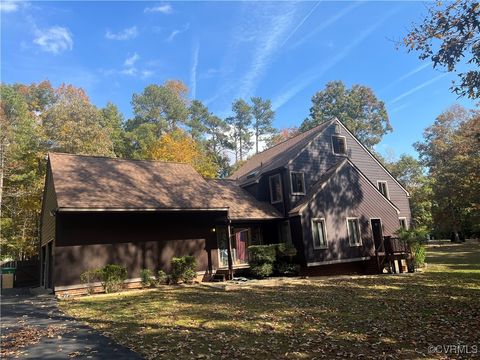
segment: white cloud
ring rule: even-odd
[[[15,1],[1,1],[0,4],[0,12],[4,12],[7,13],[12,12],[16,12],[19,8],[19,2]]]
[[[134,54],[126,58],[126,60],[124,62],[124,66],[129,67],[131,67],[139,60],[140,56],[135,52]]]
[[[193,58],[192,65],[190,73],[191,87],[190,85],[191,89],[192,98],[195,99],[196,97],[197,74],[199,51],[200,47],[198,42],[197,42],[194,47],[193,52]]]
[[[114,33],[109,30],[108,29],[105,35],[105,38],[112,40],[116,40],[121,41],[132,39],[138,36],[138,30],[136,26],[132,26],[134,27],[127,28],[116,33]]]
[[[41,30],[37,29],[35,30],[36,36],[34,40],[34,43],[40,46],[43,51],[50,52],[54,54],[58,54],[64,51],[73,49],[73,41],[71,32],[67,28],[58,26],[55,26],[48,29]]]
[[[173,10],[170,4],[163,4],[161,5],[152,7],[148,7],[144,9],[144,12],[147,13],[151,13],[156,12],[165,14],[169,14],[172,13]]]
[[[176,29],[172,31],[166,40],[166,41],[171,42],[173,41],[176,36],[187,31],[189,29],[190,25],[188,22],[187,25],[186,23],[182,29]]]

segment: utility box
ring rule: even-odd
[[[2,268],[1,271],[1,288],[4,289],[9,289],[14,287],[15,268]]]

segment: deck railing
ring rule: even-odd
[[[390,255],[407,253],[411,252],[408,244],[407,241],[396,237],[385,236],[384,241],[385,253]]]

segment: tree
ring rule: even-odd
[[[465,72],[457,73],[461,83],[454,84],[451,89],[460,96],[466,96],[477,100],[480,96],[480,73],[478,69],[480,65],[480,2],[470,0],[457,0],[452,3],[448,2],[444,3],[438,2],[428,9],[428,14],[420,24],[413,24],[409,32],[404,38],[403,43],[408,52],[417,51],[421,60],[429,59],[433,64],[434,68],[440,67],[445,68],[450,72],[458,72],[457,68],[466,61],[471,67]]]
[[[342,81],[328,82],[324,90],[317,92],[312,98],[312,104],[309,117],[303,121],[300,127],[300,131],[306,131],[324,122],[333,118],[337,118],[344,123],[363,144],[371,149],[375,145],[379,143],[384,135],[392,130],[384,103],[378,99],[370,88],[360,85],[353,85],[351,89],[347,89]]]
[[[277,131],[269,137],[266,141],[266,148],[269,148],[287,140],[299,134],[299,129],[296,127],[293,127],[289,128],[285,128],[278,131]]]
[[[205,138],[205,134],[207,130],[206,124],[209,120],[210,114],[208,109],[201,101],[197,100],[193,100],[190,105],[189,110],[189,115],[188,119],[187,124],[190,130],[190,133],[193,139],[197,141],[203,140]]]
[[[101,112],[100,124],[102,128],[106,129],[109,134],[110,139],[112,144],[112,150],[114,154],[118,157],[125,157],[127,153],[126,148],[126,139],[124,129],[123,131],[124,119],[123,114],[119,111],[118,107],[111,102],[108,102],[106,106],[100,110]]]
[[[429,231],[432,227],[432,180],[424,174],[424,169],[420,161],[409,155],[403,154],[398,161],[389,163],[387,166],[392,174],[410,193],[410,204],[412,215],[412,220],[415,227],[425,229]]]
[[[256,154],[258,154],[259,150],[258,144],[262,136],[266,136],[274,134],[275,130],[272,125],[275,114],[271,107],[271,100],[264,100],[260,97],[251,97],[252,105],[251,110],[253,118],[253,127],[255,135],[255,144]]]
[[[55,91],[56,99],[55,103],[42,114],[43,125],[49,144],[50,149],[75,154],[102,155],[114,156],[113,143],[110,137],[110,129],[102,126],[104,121],[102,115],[95,106],[91,104],[87,95],[82,89],[74,87],[70,85],[62,85]]]
[[[432,188],[433,208],[432,213],[434,225],[442,232],[453,232],[458,238],[458,233],[462,230],[468,232],[480,232],[478,225],[480,218],[480,113],[476,111],[468,111],[462,107],[457,105],[448,109],[438,116],[433,125],[427,128],[424,133],[424,141],[414,144],[424,165],[428,167],[429,175],[432,179]]]
[[[194,140],[182,130],[178,129],[171,133],[163,134],[145,153],[143,158],[158,160],[191,164],[202,176],[212,178],[216,177],[218,170],[213,160],[205,151],[199,143]]]
[[[182,96],[183,90],[179,88],[181,83],[171,81],[161,86],[155,85],[148,85],[141,94],[133,94],[132,99],[133,110],[135,117],[134,122],[137,126],[141,124],[148,123],[155,124],[156,130],[156,135],[160,136],[167,132],[171,132],[175,130],[181,125],[186,125],[188,114],[187,104]]]
[[[236,161],[242,161],[251,149],[253,145],[251,138],[251,134],[249,129],[252,123],[252,114],[250,106],[242,99],[236,99],[232,105],[232,111],[234,112],[234,116],[227,118],[226,121],[232,126],[233,134],[233,141],[235,145]]]

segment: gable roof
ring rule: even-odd
[[[246,191],[232,183],[228,186],[212,181],[207,181],[188,164],[157,161],[126,160],[113,158],[54,153],[49,153],[49,159],[55,192],[59,209],[86,210],[212,210],[233,212],[235,219],[247,217],[253,214],[260,219],[282,217],[270,204],[261,204],[253,198],[241,193]]]
[[[252,179],[256,179],[263,173],[284,166],[302,149],[319,134],[329,126],[334,120],[329,120],[311,129],[289,139],[278,144],[255,155],[247,161],[228,178],[235,179],[241,184],[247,182]],[[251,178],[248,175],[253,174]]]
[[[284,218],[271,204],[257,200],[253,195],[236,184],[234,181],[225,179],[208,179],[207,182],[215,189],[217,193],[229,207],[229,217],[233,220],[240,220],[245,219],[252,220],[267,219]]]
[[[392,206],[398,214],[400,211],[391,200],[382,195],[379,190],[361,171],[358,167],[347,158],[340,161],[327,170],[320,178],[312,187],[308,193],[293,209],[289,211],[289,215],[292,216],[296,215],[302,212],[307,205],[312,201],[328,182],[347,164],[351,166],[355,171],[359,173],[362,178],[387,202]]]

